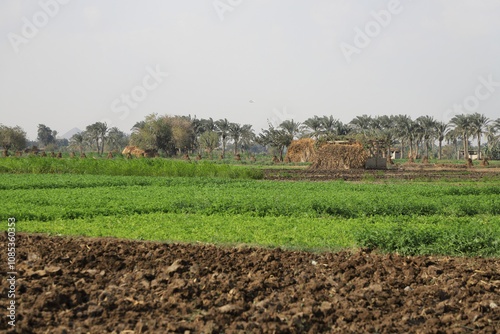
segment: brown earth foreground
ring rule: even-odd
[[[297,333],[301,332],[368,333],[495,333],[500,331],[500,259],[380,255],[369,251],[314,254],[314,253],[259,249],[246,247],[224,248],[207,245],[168,244],[111,239],[50,237],[19,233],[16,240],[17,254],[17,312],[16,331],[20,333],[163,333],[167,332],[190,333]],[[5,307],[8,286],[5,277],[1,284],[1,298]],[[7,333],[6,313],[1,317],[0,330]],[[6,236],[4,232],[0,238],[1,249],[6,249]]]

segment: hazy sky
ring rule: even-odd
[[[11,126],[19,125],[35,140],[38,123],[43,123],[62,134],[75,127],[82,129],[93,122],[104,121],[126,132],[148,114],[195,115],[199,118],[228,118],[231,122],[252,123],[257,133],[267,125],[267,120],[276,123],[292,117],[300,122],[314,115],[332,115],[346,123],[358,115],[407,114],[415,118],[426,113],[446,122],[458,112],[481,112],[492,118],[500,118],[500,0],[182,0],[101,1],[93,0],[1,0],[0,9],[0,123]]]

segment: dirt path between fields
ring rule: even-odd
[[[167,332],[184,333],[322,333],[494,333],[500,331],[500,259],[433,257],[406,257],[395,255],[379,255],[369,251],[314,254],[310,253],[250,248],[224,248],[207,245],[169,244],[98,238],[64,238],[18,233],[17,238],[17,313],[16,330],[20,333],[163,333]],[[5,305],[8,287],[6,279],[1,280],[1,305]],[[3,306],[0,331],[7,332],[6,311]],[[0,248],[5,251],[7,239],[4,232],[0,238]]]
[[[478,167],[472,168],[468,168],[457,164],[455,168],[445,167],[438,167],[431,165],[414,164],[412,165],[403,165],[382,170],[349,169],[320,171],[322,170],[296,169],[261,169],[265,176],[264,178],[268,180],[298,180],[321,181],[343,180],[348,181],[374,181],[378,182],[399,180],[416,181],[422,180],[423,181],[437,180],[450,181],[484,180],[484,178],[498,178],[500,175],[500,168],[482,168]]]

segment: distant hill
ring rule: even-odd
[[[68,139],[68,140],[75,134],[82,132],[80,129],[75,127],[64,134],[60,136],[57,136],[61,139]]]

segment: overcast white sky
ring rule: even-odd
[[[252,123],[257,133],[267,124],[267,119],[276,122],[292,117],[300,122],[314,115],[332,115],[346,123],[357,115],[408,114],[414,118],[426,114],[445,121],[452,117],[454,104],[496,119],[500,116],[500,0],[401,0],[399,5],[392,3],[396,0],[136,0],[105,1],[99,0],[1,0],[0,8],[0,123],[11,126],[20,125],[35,140],[38,123],[43,123],[62,134],[75,127],[84,129],[86,125],[104,120],[128,133],[133,124],[151,113],[178,115],[195,115],[199,118],[228,118],[231,122]],[[370,31],[370,43],[366,46],[356,32],[357,28]],[[357,49],[348,62],[340,46],[348,44]],[[393,10],[390,18],[381,14],[377,24],[373,12]],[[156,69],[170,75],[159,74],[159,84],[148,74]],[[120,98],[133,93],[135,97],[127,103]]]

